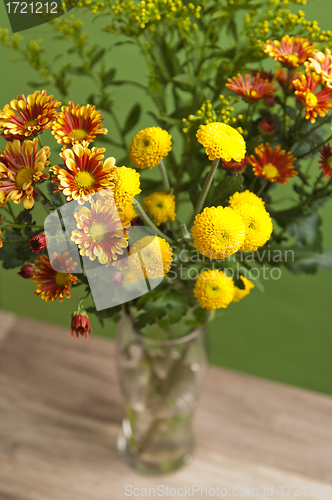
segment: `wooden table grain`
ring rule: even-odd
[[[147,477],[132,471],[123,461],[117,450],[116,441],[120,428],[123,411],[114,363],[114,342],[98,338],[71,340],[69,332],[63,329],[0,312],[0,500],[118,500],[128,498],[144,498],[145,489],[148,496],[161,495],[178,499],[191,497],[200,498],[216,497],[267,498],[269,493],[275,499],[287,497],[288,485],[293,485],[288,497],[306,498],[310,495],[316,498],[332,498],[332,398],[322,395],[214,367],[210,368],[195,420],[197,445],[194,461],[177,472],[160,477]],[[192,485],[205,488],[193,494]]]

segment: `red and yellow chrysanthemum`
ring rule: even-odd
[[[272,94],[278,90],[271,81],[262,78],[259,72],[254,75],[248,74],[243,76],[239,73],[237,77],[229,78],[226,87],[246,100],[246,101],[253,102],[272,95]]]
[[[319,76],[321,84],[331,89],[332,89],[332,57],[331,52],[327,47],[324,54],[319,51],[315,51],[305,64],[307,71],[311,71]]]
[[[328,177],[332,177],[332,150],[330,144],[325,144],[321,152],[321,156],[319,162],[321,166],[319,168],[323,170],[326,180]]]
[[[289,178],[294,177],[297,173],[294,168],[294,163],[296,159],[291,153],[281,149],[280,144],[273,149],[268,143],[264,144],[260,144],[255,150],[256,157],[252,155],[250,157],[250,163],[252,164],[255,175],[266,179],[271,182],[278,182],[284,184],[289,182]]]
[[[124,251],[123,249],[128,247],[128,235],[125,228],[131,225],[124,217],[122,209],[117,208],[113,200],[109,198],[103,198],[91,203],[91,209],[84,207],[78,212],[74,213],[78,230],[72,231],[71,240],[77,244],[80,250],[80,255],[88,257],[92,262],[97,258],[100,264],[105,265],[109,264],[118,259],[118,255],[123,255]]]
[[[53,95],[47,97],[47,93],[44,89],[42,92],[38,91],[25,97],[23,94],[14,99],[8,104],[6,104],[0,113],[0,130],[4,130],[4,135],[8,134],[21,136],[22,138],[38,134],[43,130],[49,128],[50,122],[56,117],[57,109],[62,103],[53,99]]]
[[[42,179],[48,179],[50,175],[44,172],[45,168],[49,165],[50,147],[44,147],[38,151],[38,140],[36,137],[33,141],[27,140],[22,142],[15,140],[12,142],[7,142],[6,147],[2,152],[0,156],[0,205],[3,205],[12,200],[15,204],[19,204],[23,199],[23,207],[30,210],[34,205],[34,190],[33,186]]]
[[[60,302],[63,302],[64,297],[71,298],[70,287],[71,284],[76,284],[78,278],[72,274],[78,263],[72,261],[72,257],[68,258],[67,254],[57,255],[55,252],[52,256],[54,270],[49,259],[47,256],[42,255],[39,260],[35,260],[35,272],[32,281],[37,283],[37,289],[35,293],[35,296],[41,295],[41,298],[47,302],[54,301],[60,296]]]
[[[314,47],[312,42],[305,38],[301,38],[300,36],[292,36],[286,35],[280,40],[267,40],[264,47],[264,52],[274,59],[280,62],[284,66],[292,68],[299,68],[314,52]]]
[[[75,105],[71,100],[68,106],[63,106],[60,113],[58,113],[52,124],[52,133],[60,144],[65,144],[65,147],[86,141],[88,143],[92,142],[96,136],[105,134],[109,131],[105,128],[102,128],[102,124],[101,111],[97,111],[95,106],[89,104],[83,106],[79,104]]]
[[[50,168],[54,175],[52,182],[56,184],[56,192],[62,192],[66,197],[67,201],[78,200],[79,205],[91,199],[91,196],[100,191],[114,188],[115,170],[115,158],[109,157],[103,163],[105,149],[93,147],[91,150],[85,145],[75,144],[72,148],[64,150],[60,155],[65,164],[65,167],[60,167],[56,165]]]
[[[328,110],[332,108],[332,90],[327,88],[323,89],[316,93],[315,92],[320,82],[320,77],[314,73],[307,73],[306,75],[300,74],[298,75],[298,79],[293,82],[293,84],[296,90],[295,95],[305,103],[306,109],[306,119],[310,119],[313,124],[315,122],[317,115],[324,117],[328,111]]]

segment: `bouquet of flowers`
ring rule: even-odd
[[[136,0],[110,1],[80,0],[76,7],[91,11],[94,17],[109,15],[112,21],[101,29],[116,38],[109,51],[126,44],[136,45],[144,56],[148,77],[144,83],[116,79],[117,68],[107,66],[107,48],[90,42],[81,20],[72,16],[48,24],[69,47],[66,54],[51,63],[40,40],[25,43],[19,35],[9,36],[7,30],[0,30],[1,41],[23,56],[43,76],[43,88],[54,87],[64,106],[45,90],[18,96],[0,110],[0,128],[4,147],[0,155],[0,255],[4,268],[21,267],[20,276],[37,284],[36,294],[46,301],[64,300],[75,286],[83,289],[71,322],[72,337],[92,333],[87,313],[96,313],[102,323],[105,318],[117,319],[122,309],[138,336],[121,347],[121,364],[131,432],[127,432],[132,454],[150,453],[141,464],[151,463],[151,451],[163,448],[166,421],[172,445],[187,436],[184,451],[189,449],[187,402],[179,409],[179,380],[191,381],[203,358],[194,363],[188,349],[169,345],[189,335],[189,347],[194,340],[191,333],[218,312],[248,295],[254,287],[262,289],[266,270],[279,277],[282,265],[296,274],[316,272],[319,267],[332,270],[332,254],[324,249],[319,210],[332,195],[332,151],[328,134],[332,104],[332,32],[320,30],[316,21],[306,21],[304,11],[292,12],[287,6],[289,0],[224,0],[192,2],[177,0]],[[84,308],[84,300],[93,292],[87,269],[80,266],[81,257],[87,262],[97,262],[108,280],[108,294],[120,295],[121,287],[134,286],[140,278],[159,284],[115,305]],[[80,257],[51,251],[54,235],[35,220],[35,203],[42,204],[48,218],[74,203],[73,222],[67,239]],[[140,129],[141,103],[135,103],[126,117],[118,116],[111,90],[120,85],[137,87],[151,98],[154,107],[148,127]],[[95,87],[83,105],[68,100],[71,78],[89,77]],[[182,449],[163,470],[174,468],[186,456]],[[166,342],[166,354],[155,349],[155,341]],[[111,123],[112,134],[103,126],[102,111]],[[129,234],[134,228],[139,236],[132,242]],[[154,340],[142,349],[142,338]],[[120,151],[118,163],[113,157],[113,150]]]

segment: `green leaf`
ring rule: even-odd
[[[199,78],[194,75],[191,75],[183,73],[176,76],[172,78],[172,82],[180,84],[185,85],[192,87],[200,86],[204,85],[204,82]]]
[[[149,324],[157,323],[162,321],[163,325],[167,322],[171,324],[177,323],[186,313],[190,302],[189,297],[177,290],[161,290],[156,293],[150,293],[141,298],[138,303],[138,307],[144,305],[143,309],[136,319],[135,323],[135,327],[140,329]]]
[[[111,84],[111,83],[113,80],[116,73],[116,69],[114,68],[112,68],[106,72],[102,77],[102,81],[105,88],[106,87]]]
[[[122,130],[123,135],[125,135],[130,131],[132,130],[139,120],[141,112],[141,108],[140,104],[135,104],[131,110],[128,115],[124,126]]]
[[[67,69],[68,72],[73,74],[82,76],[83,75],[89,75],[89,72],[86,68],[82,67],[77,67],[69,66]]]
[[[316,273],[319,268],[330,271],[332,271],[332,252],[324,248],[322,252],[317,252],[308,247],[299,247],[295,245],[288,247],[283,247],[271,246],[271,251],[278,250],[281,252],[281,263],[294,274],[298,275],[302,273],[312,274]]]
[[[308,215],[282,215],[276,218],[277,221],[280,226],[285,228],[291,236],[295,237],[297,245],[302,246],[309,245],[316,250],[320,249],[321,242],[322,238],[320,228],[321,222],[321,218],[316,212]]]
[[[100,61],[106,52],[106,49],[104,48],[102,48],[94,52],[90,60],[90,63],[91,67],[92,67]]]
[[[47,183],[47,189],[49,197],[55,206],[58,207],[63,206],[61,205],[67,201],[62,193],[54,193],[55,185],[52,183]],[[60,198],[62,200],[62,204],[60,200]]]
[[[214,206],[227,205],[229,197],[238,191],[242,191],[243,179],[241,175],[232,175],[224,178],[218,185],[214,187],[213,194],[214,196],[212,200],[208,200],[208,206]]]

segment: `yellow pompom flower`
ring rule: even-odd
[[[143,271],[144,277],[149,279],[162,278],[169,272],[173,258],[173,251],[170,245],[165,239],[151,235],[142,238],[134,243],[130,248],[130,255],[134,257],[136,253],[138,258],[130,258],[130,266],[134,273],[135,271],[141,274],[141,268]]]
[[[206,207],[202,213],[197,215],[192,230],[192,235],[194,239],[194,244],[197,250],[202,254],[212,259],[223,259],[233,254],[240,249],[243,244],[246,230],[244,222],[238,212],[229,207],[224,208],[220,206],[218,207]]]
[[[144,199],[144,209],[148,211],[149,215],[154,217],[154,220],[157,226],[164,222],[170,221],[174,221],[176,216],[175,209],[175,196],[173,195],[162,192],[155,192],[149,196]]]
[[[236,206],[234,209],[243,219],[245,226],[245,236],[244,241],[240,248],[244,252],[251,250],[256,251],[258,247],[264,245],[269,239],[273,229],[272,221],[269,213],[264,208],[246,203],[246,204]]]
[[[220,308],[226,308],[233,300],[235,292],[235,286],[232,278],[226,275],[223,271],[215,269],[216,270],[206,270],[197,277],[194,289],[194,295],[202,308],[208,309],[213,311]]]
[[[112,189],[115,202],[118,207],[124,207],[128,203],[132,203],[132,198],[141,192],[140,185],[140,174],[133,169],[124,166],[116,168],[115,172],[115,177],[113,180],[114,184],[114,188]]]
[[[129,147],[129,155],[131,160],[136,168],[142,169],[146,168],[151,169],[155,165],[159,164],[163,157],[167,156],[172,147],[171,136],[167,131],[162,129],[159,127],[149,127],[138,132],[133,139]]]
[[[259,197],[254,193],[248,190],[247,190],[243,192],[237,192],[232,195],[229,199],[229,206],[235,210],[237,206],[242,205],[247,203],[251,205],[261,207],[265,209],[265,202]]]
[[[126,203],[124,207],[124,218],[128,220],[130,223],[134,218],[138,217],[138,216],[133,206],[133,203],[131,202],[127,203]]]
[[[205,125],[201,125],[197,132],[196,136],[199,143],[203,145],[206,149],[206,153],[211,161],[216,159],[217,157],[227,161],[235,160],[234,161],[239,162],[245,158],[246,150],[246,144],[241,134],[232,127],[220,122],[213,122]]]
[[[239,276],[243,283],[244,287],[245,288],[240,288],[236,286],[235,287],[235,293],[233,298],[233,302],[238,302],[243,298],[249,294],[252,288],[253,289],[254,288],[254,284],[249,280],[243,276]]]

